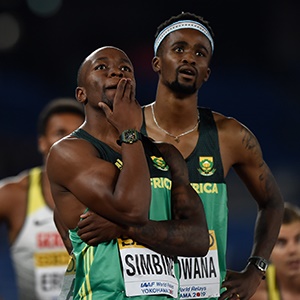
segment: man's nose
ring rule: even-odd
[[[110,74],[111,77],[118,77],[122,78],[124,76],[123,71],[122,71],[118,68],[112,68]]]
[[[188,63],[194,65],[196,64],[195,54],[190,51],[186,51],[183,56],[182,60],[184,63]]]

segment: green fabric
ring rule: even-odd
[[[118,245],[116,240],[106,243],[102,243],[95,247],[89,246],[82,241],[77,234],[77,230],[69,230],[70,236],[73,246],[73,251],[76,258],[76,275],[74,293],[74,300],[84,299],[91,300],[104,300],[108,299],[112,300],[129,299],[125,294],[125,290],[122,272],[121,263],[119,257]],[[170,201],[171,195],[170,186],[171,188],[170,173],[168,170],[161,170],[153,161],[150,157],[153,156],[159,157],[159,154],[156,149],[150,149],[151,153],[147,154],[151,177],[151,182],[152,196],[150,208],[150,219],[155,220],[166,220],[171,218],[171,206]],[[98,149],[100,156],[113,163],[121,161],[121,156],[106,145],[90,136],[90,135],[82,130],[75,132],[75,136],[89,140]],[[140,296],[130,297],[130,299],[153,300],[163,299],[169,299],[172,297],[156,295],[154,296]],[[178,274],[178,266],[176,266],[176,274]]]
[[[225,181],[223,167],[219,147],[218,132],[213,117],[212,110],[202,107],[198,109],[200,117],[200,121],[198,129],[200,133],[196,147],[186,159],[189,172],[190,181],[192,185],[201,198],[204,206],[209,230],[214,230],[216,235],[218,250],[218,254],[220,273],[220,286],[226,275],[226,259],[227,237],[228,210],[227,203],[227,189]],[[146,126],[144,121],[141,132],[147,136]],[[201,298],[204,299],[216,300],[219,298]],[[203,163],[205,160],[206,164]]]

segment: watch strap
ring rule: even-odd
[[[265,279],[265,274],[267,270],[269,263],[265,258],[258,256],[250,256],[248,260],[248,264],[251,264],[255,266],[262,274],[262,279]]]

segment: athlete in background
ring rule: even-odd
[[[50,300],[57,299],[61,289],[62,280],[69,258],[68,254],[53,221],[53,214],[54,202],[51,195],[48,178],[43,165],[22,172],[17,176],[4,179],[0,181],[0,221],[7,225],[12,260],[16,275],[18,288],[19,300]],[[38,124],[38,148],[43,157],[44,163],[51,145],[82,124],[84,120],[83,106],[74,99],[68,98],[60,98],[49,102],[39,115]]]

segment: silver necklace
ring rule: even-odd
[[[200,117],[198,112],[198,115],[197,122],[193,128],[182,133],[178,135],[177,136],[170,133],[161,127],[158,123],[156,119],[155,113],[154,110],[154,103],[152,103],[151,106],[152,116],[155,123],[158,128],[166,134],[174,138],[174,139],[178,144],[180,141],[180,137],[181,137],[190,133],[194,131],[198,126],[200,122]]]

